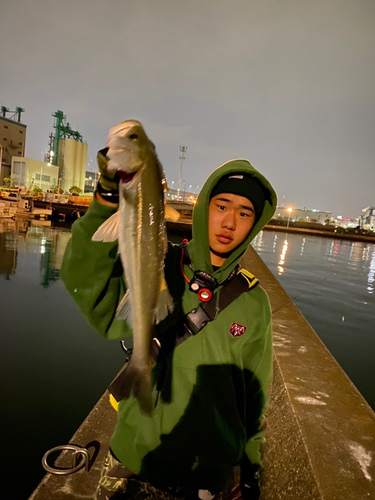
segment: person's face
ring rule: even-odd
[[[245,240],[253,226],[255,221],[255,212],[253,204],[245,197],[229,193],[223,193],[215,196],[211,199],[209,207],[209,242],[212,265],[220,267],[225,261],[229,254]]]

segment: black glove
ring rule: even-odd
[[[100,175],[100,177],[96,188],[96,192],[105,200],[115,204],[119,203],[118,189],[119,179],[120,181],[117,171],[108,171],[108,162],[109,160],[107,156],[108,148],[104,148],[98,152],[97,157],[98,164]]]
[[[108,162],[109,160],[107,156],[108,148],[104,148],[98,152],[97,157],[98,164],[100,175],[100,179],[99,181],[102,188],[107,191],[117,191],[118,189],[119,177],[116,171],[108,171]]]

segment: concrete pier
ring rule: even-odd
[[[375,414],[334,359],[301,313],[253,249],[249,248],[243,259],[243,265],[258,277],[262,286],[268,293],[273,313],[274,347],[274,374],[270,405],[267,415],[267,440],[263,447],[262,500],[369,500],[375,498]],[[30,500],[55,500],[94,499],[95,490],[116,417],[106,392],[73,437],[70,442],[87,447],[94,459],[89,472],[82,470],[72,476],[55,476],[47,473]],[[63,456],[58,459],[58,466],[71,466],[70,458]]]

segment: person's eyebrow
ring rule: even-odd
[[[254,209],[251,207],[243,205],[241,205],[242,208],[252,212],[254,212]]]
[[[219,197],[221,198],[216,198],[216,201],[222,201],[230,203],[232,203],[232,200],[224,198],[225,197]]]
[[[216,198],[216,201],[223,201],[229,203],[233,203],[232,200],[228,199],[224,197],[219,197],[221,198]],[[249,211],[254,213],[254,209],[252,207],[244,205],[240,205],[241,208]]]

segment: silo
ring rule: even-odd
[[[83,191],[84,190],[87,159],[87,143],[77,142],[76,145],[76,158],[75,173],[76,185],[80,187]]]
[[[75,149],[74,170],[74,185],[81,188],[82,189],[80,185],[80,166],[81,160],[80,147],[81,143],[74,140],[75,144]]]
[[[64,178],[63,187],[67,192],[74,184],[75,177],[74,173],[75,167],[76,145],[76,140],[67,138],[60,140],[60,147],[62,146],[63,162],[63,166]]]

